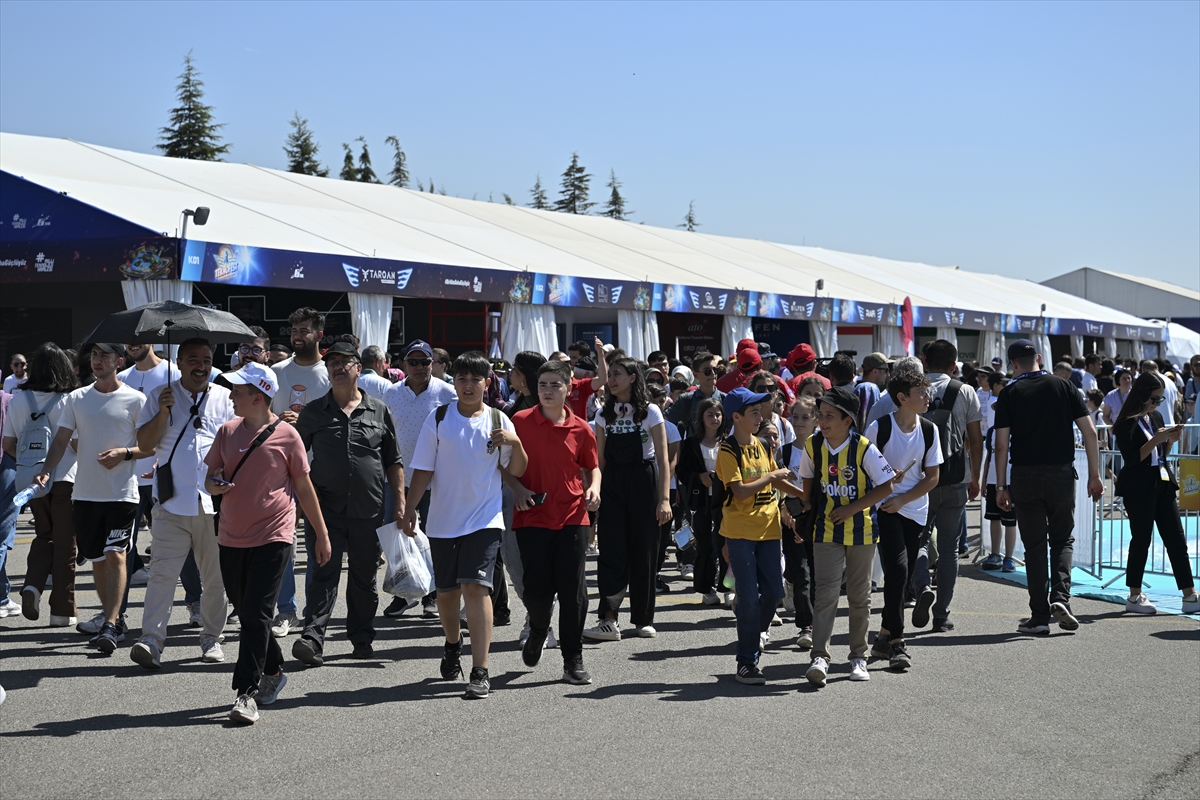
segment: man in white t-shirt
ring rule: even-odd
[[[178,370],[167,361],[156,354],[151,344],[127,344],[126,351],[134,364],[117,375],[121,382],[138,391],[147,397],[179,376]],[[121,614],[127,611],[129,587],[133,585],[145,585],[149,576],[144,560],[138,550],[139,536],[143,520],[150,517],[153,503],[152,489],[155,458],[147,458],[138,460],[137,466],[139,493],[139,507],[130,554],[127,564],[129,572],[126,588],[126,595],[122,602]]]
[[[325,316],[311,307],[303,307],[293,312],[289,317],[292,357],[271,367],[275,373],[279,386],[271,401],[271,412],[276,414],[285,422],[294,426],[300,412],[307,404],[323,397],[330,391],[331,385],[319,346],[324,334]],[[277,614],[271,628],[272,635],[278,638],[286,637],[291,631],[301,628],[296,599],[295,566],[295,549],[285,569],[277,602]],[[306,572],[306,590],[312,572]]]
[[[898,409],[870,424],[864,436],[879,449],[891,467],[903,475],[890,496],[877,508],[879,550],[884,569],[884,603],[882,624],[872,650],[874,657],[888,660],[891,669],[904,670],[912,665],[904,640],[904,606],[910,585],[917,600],[914,619],[922,614],[926,620],[936,595],[929,587],[927,551],[922,547],[929,506],[928,494],[937,484],[942,456],[937,427],[919,415],[928,410],[930,399],[930,381],[925,375],[912,369],[892,374],[886,390]]]
[[[125,623],[119,609],[126,590],[126,553],[130,549],[139,500],[135,458],[143,456],[136,443],[136,423],[146,397],[116,378],[124,350],[121,344],[97,343],[90,345],[90,364],[96,382],[69,394],[43,469],[34,480],[45,487],[73,437],[78,439],[76,477],[73,490],[73,519],[80,556],[92,562],[95,585],[103,607],[104,621],[91,643],[109,655],[125,637]]]
[[[416,446],[404,525],[409,535],[414,535],[418,502],[430,486],[431,503],[425,532],[430,540],[439,615],[446,638],[440,670],[444,681],[461,677],[461,630],[459,610],[465,598],[467,621],[472,641],[472,667],[466,697],[478,699],[489,695],[488,655],[492,634],[492,609],[489,595],[504,522],[501,468],[514,477],[523,475],[529,461],[510,420],[498,410],[487,407],[483,401],[490,383],[491,365],[481,352],[471,352],[457,357],[452,367],[458,401],[433,412],[425,421]]]
[[[362,361],[362,370],[358,380],[358,387],[373,397],[382,400],[387,390],[391,388],[393,384],[386,376],[386,367],[383,350],[374,344],[363,349],[361,353]]]
[[[418,339],[408,344],[404,350],[403,368],[407,376],[385,392],[383,399],[391,414],[396,430],[396,437],[403,463],[411,466],[419,436],[426,420],[437,407],[455,402],[457,398],[453,385],[441,380],[431,379],[434,360],[434,349],[426,342]],[[416,501],[418,518],[423,528],[427,523],[431,493],[427,490]],[[399,617],[410,607],[408,601],[397,597],[384,611],[384,615],[392,618]],[[431,618],[437,616],[436,593],[432,593],[423,599],[423,616]],[[411,468],[404,473],[406,482],[411,486],[412,474]],[[392,509],[385,507],[385,519],[390,518]]]
[[[18,386],[24,383],[27,379],[26,371],[27,367],[27,358],[23,355],[18,353],[14,354],[10,362],[10,366],[12,373],[4,378],[3,385],[3,391],[14,394]]]
[[[213,501],[203,486],[208,468],[204,461],[220,427],[235,417],[229,389],[208,382],[214,350],[206,339],[186,339],[179,347],[177,363],[181,373],[180,379],[149,395],[138,419],[138,443],[143,452],[154,453],[158,465],[154,490],[154,553],[145,599],[141,638],[131,650],[131,659],[147,669],[159,669],[177,582],[189,551],[194,551],[202,588],[200,611],[203,628],[200,638],[201,660],[209,664],[225,660],[219,639],[225,625],[226,599],[217,542]]]

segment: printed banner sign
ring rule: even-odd
[[[0,284],[29,284],[59,282],[90,282],[129,279],[137,280],[174,279],[178,277],[177,240],[165,237],[143,237],[145,238],[83,241],[6,242],[0,245]]]

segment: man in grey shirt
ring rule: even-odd
[[[932,603],[933,629],[937,633],[953,630],[954,626],[948,619],[958,573],[958,538],[965,522],[965,503],[979,496],[983,449],[982,416],[978,398],[973,388],[954,381],[959,390],[950,411],[949,434],[942,443],[944,462],[942,470],[943,481],[930,492],[926,540],[926,548],[933,528],[937,527],[937,599]],[[929,369],[931,407],[926,416],[936,422],[933,416],[950,387],[957,357],[957,346],[946,340],[937,340],[928,346],[925,356]],[[895,410],[895,404],[886,393],[872,407],[867,424]],[[913,628],[920,628],[929,623],[930,608],[928,599],[922,599],[913,613]],[[956,456],[962,465],[958,470],[950,468]],[[953,476],[956,471],[962,473],[958,479]]]

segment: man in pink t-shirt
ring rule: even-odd
[[[295,513],[293,491],[315,533],[315,558],[321,566],[329,559],[331,550],[328,534],[311,480],[304,447],[294,426],[283,424],[270,410],[271,401],[279,387],[274,370],[256,363],[248,363],[235,373],[227,373],[234,412],[238,417],[219,428],[205,461],[209,468],[205,488],[215,498],[220,498],[218,539],[221,569],[226,591],[241,622],[239,656],[231,684],[238,696],[229,716],[234,721],[253,724],[259,717],[257,706],[274,703],[287,680],[282,671],[283,655],[270,630],[277,597],[292,548]]]

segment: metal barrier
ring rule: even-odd
[[[1120,570],[1117,575],[1103,584],[1105,588],[1121,579],[1126,568],[1130,534],[1127,515],[1121,498],[1115,496],[1115,475],[1110,477],[1114,467],[1120,469],[1120,452],[1103,448],[1100,452],[1100,471],[1105,483],[1105,493],[1095,505],[1092,530],[1093,554],[1090,566],[1076,561],[1075,566],[1100,579],[1102,570]],[[1195,475],[1200,474],[1200,455],[1185,453],[1170,453],[1167,458],[1168,466],[1179,484],[1186,487],[1194,496],[1200,487],[1193,485],[1196,481]],[[1193,575],[1200,578],[1200,510],[1181,510],[1180,515],[1187,544]],[[1170,576],[1174,574],[1157,529],[1152,539],[1145,570],[1147,574]],[[1185,428],[1184,444],[1200,440],[1200,424],[1187,424]],[[1108,441],[1108,426],[1100,426],[1101,443]],[[1081,472],[1080,484],[1086,482],[1085,473]]]

